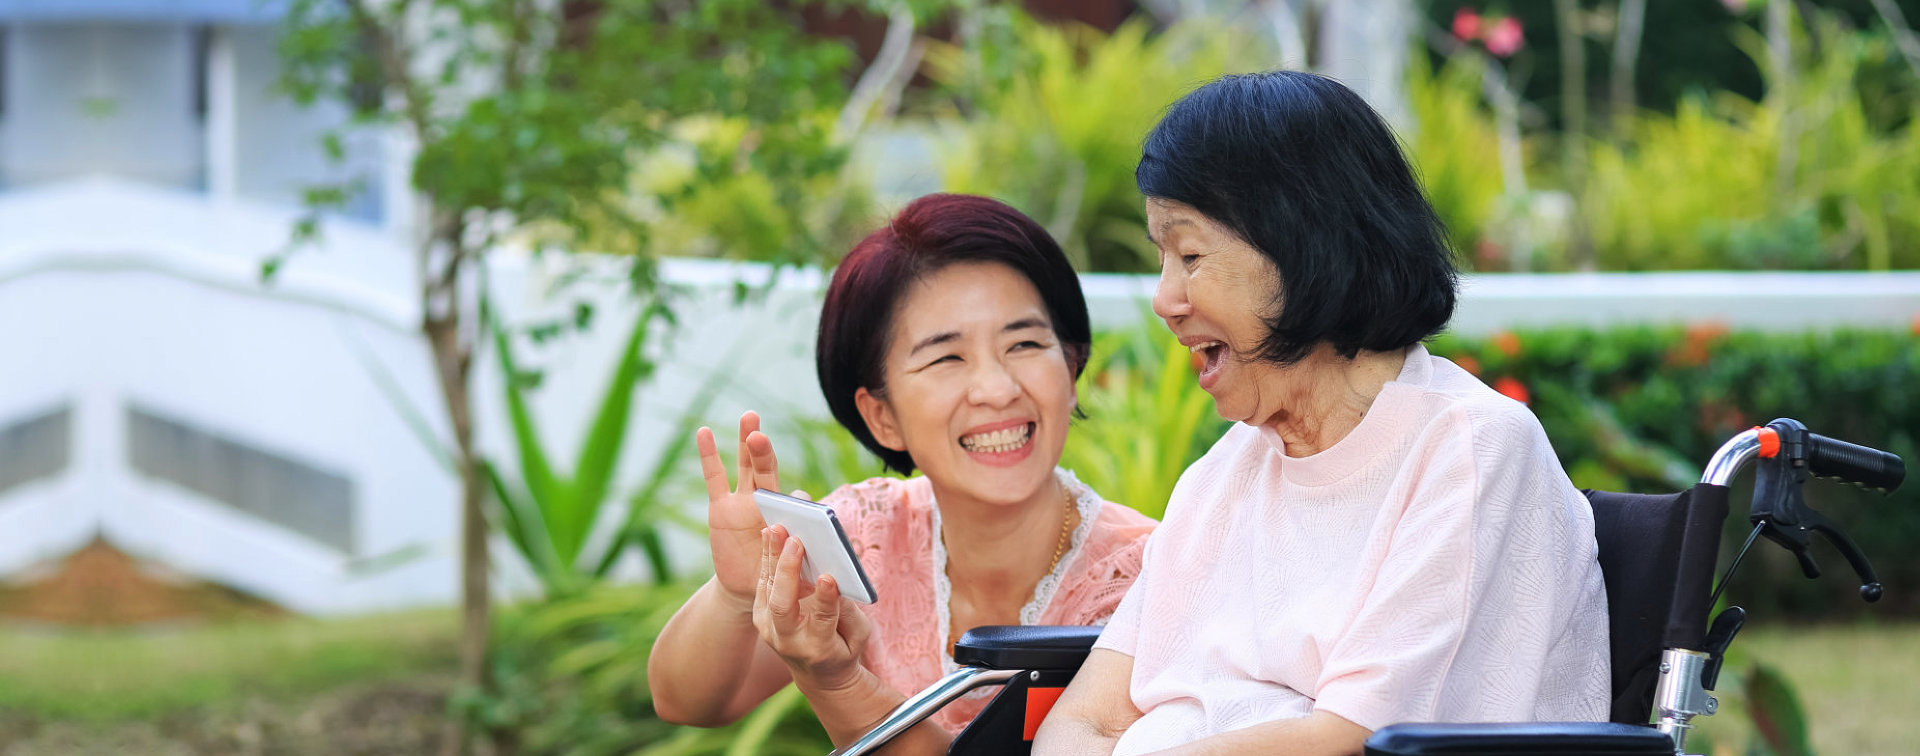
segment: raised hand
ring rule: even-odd
[[[804,690],[836,690],[845,687],[859,671],[859,660],[871,635],[871,622],[851,599],[842,596],[836,581],[829,574],[808,578],[801,574],[805,551],[799,539],[789,537],[784,527],[777,525],[764,530],[752,621],[764,642],[780,656]]]
[[[717,581],[729,603],[742,612],[750,611],[754,604],[763,548],[761,532],[766,526],[752,495],[755,487],[778,491],[777,462],[771,440],[759,430],[760,421],[756,413],[749,411],[741,416],[739,437],[737,487],[731,485],[711,429],[703,427],[696,431],[696,443],[709,500],[708,525]]]

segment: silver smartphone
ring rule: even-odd
[[[784,525],[791,537],[798,538],[805,549],[802,567],[804,579],[816,581],[821,574],[833,576],[843,595],[862,604],[874,604],[877,596],[861,565],[839,520],[831,507],[764,489],[756,489],[754,493],[758,508],[768,525]]]

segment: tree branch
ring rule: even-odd
[[[1890,0],[1871,0],[1874,7],[1885,23],[1889,26],[1892,37],[1916,78],[1920,80],[1920,38],[1907,23],[1898,5]]]
[[[384,77],[401,94],[403,109],[408,120],[423,143],[428,139],[431,120],[424,95],[407,64],[410,57],[398,39],[398,30],[387,27],[369,6],[367,0],[343,0],[361,33],[372,42]],[[408,3],[400,2],[394,5],[396,24],[402,23],[408,10]]]

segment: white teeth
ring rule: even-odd
[[[1024,424],[996,431],[965,436],[960,439],[961,445],[970,451],[992,453],[1012,451],[1022,447],[1028,442],[1031,432],[1032,424]]]
[[[1223,345],[1223,343],[1218,341],[1211,341],[1203,343],[1197,344],[1190,347],[1190,353],[1198,354],[1207,349],[1217,346]]]

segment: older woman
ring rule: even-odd
[[[816,355],[820,383],[834,417],[893,471],[926,473],[911,479],[877,478],[844,486],[821,501],[834,507],[879,598],[864,611],[842,597],[831,577],[799,574],[804,548],[777,527],[768,530],[751,499],[754,487],[779,490],[774,449],[751,412],[741,420],[739,486],[732,489],[708,428],[696,435],[710,499],[709,519],[716,575],[673,617],[653,650],[648,672],[657,712],[669,721],[710,726],[732,722],[791,681],[806,695],[834,742],[845,745],[914,693],[955,668],[950,649],[961,630],[982,625],[1103,623],[1137,574],[1151,519],[1103,499],[1057,465],[1076,406],[1074,383],[1087,360],[1092,335],[1078,279],[1053,239],[1031,218],[982,196],[934,195],[916,200],[854,248],[833,275],[823,306]],[[894,743],[890,752],[937,753],[986,702],[978,696],[960,702]]]
[[[1539,424],[1526,409],[1420,345],[1446,325],[1455,305],[1456,276],[1442,230],[1387,127],[1359,97],[1331,80],[1304,73],[1278,72],[1218,79],[1177,102],[1147,138],[1136,176],[1162,266],[1153,309],[1204,363],[1197,380],[1235,426],[1181,477],[1138,579],[1039,735],[1036,754],[1238,753],[1357,754],[1370,731],[1398,721],[1604,720],[1609,710],[1606,606],[1590,511],[1559,465]]]

